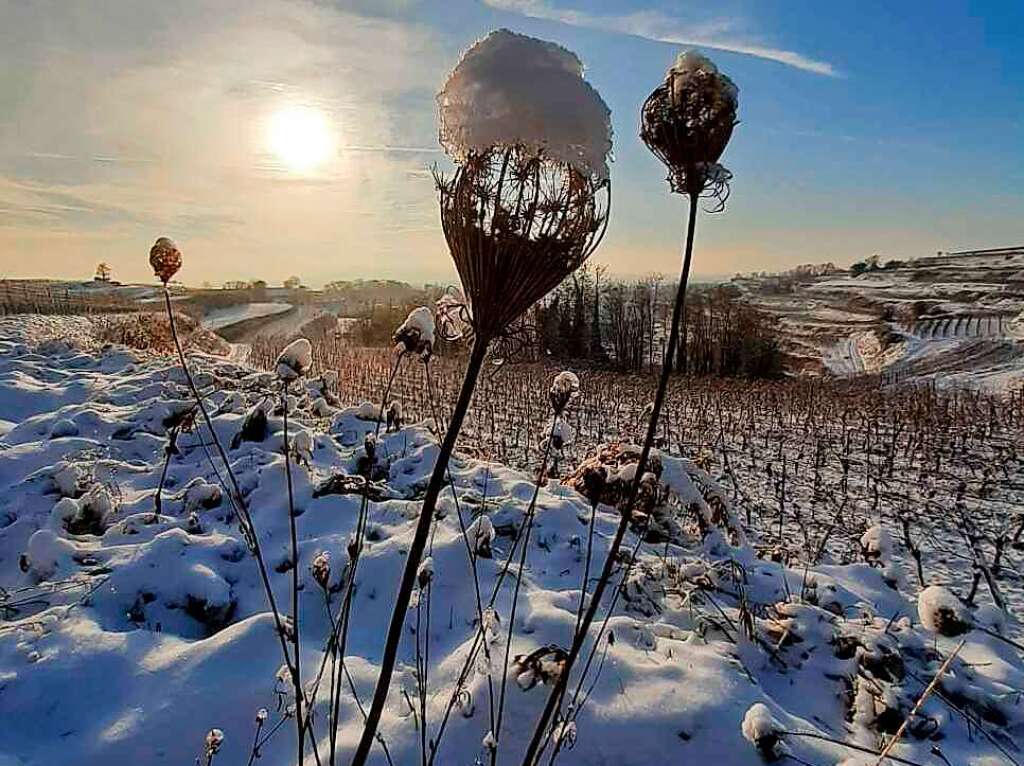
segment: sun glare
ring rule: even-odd
[[[291,106],[279,110],[272,115],[268,124],[267,137],[268,148],[288,170],[297,173],[305,173],[313,170],[329,158],[334,148],[334,137],[325,113],[315,108],[303,106]]]

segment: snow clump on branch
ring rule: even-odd
[[[286,382],[290,382],[306,375],[312,365],[312,347],[310,341],[304,338],[298,338],[283,349],[277,360],[276,371],[279,378]]]
[[[583,79],[583,64],[575,54],[559,45],[500,29],[492,32],[465,52],[437,97],[440,113],[440,140],[445,151],[458,162],[473,154],[486,151],[496,146],[520,146],[555,161],[570,164],[585,176],[603,180],[608,179],[608,156],[611,150],[610,110],[595,89]]]

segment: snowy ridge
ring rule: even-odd
[[[0,764],[192,763],[212,727],[225,733],[217,763],[245,763],[258,709],[267,708],[276,722],[275,676],[282,660],[255,566],[195,428],[182,430],[157,514],[155,501],[169,428],[186,421],[191,405],[181,371],[167,360],[143,358],[116,347],[89,353],[27,332],[0,345],[0,418],[16,423],[0,444],[0,582],[8,609],[0,615]],[[937,763],[934,746],[952,763],[999,763],[1024,737],[1024,665],[1011,646],[980,630],[945,637],[921,627],[916,593],[886,566],[892,541],[879,529],[867,541],[871,562],[800,570],[761,560],[714,528],[704,539],[688,530],[688,508],[711,519],[726,497],[711,477],[689,461],[662,454],[664,489],[680,519],[671,541],[644,546],[609,627],[615,638],[591,696],[576,721],[576,742],[559,763],[634,765],[671,762],[754,764],[786,750],[813,764],[875,763],[871,756],[793,731],[842,740],[874,751],[904,718],[925,684],[961,637],[967,644],[893,753],[920,763]],[[533,492],[533,477],[498,465],[457,456],[451,467],[457,498],[445,491],[430,552],[433,567],[429,720],[436,727],[474,635],[475,600],[459,518],[489,540],[494,558],[480,558],[481,587],[489,593]],[[323,597],[309,568],[320,552],[327,551],[338,579],[361,502],[356,494],[340,494],[330,479],[358,473],[366,434],[374,432],[377,405],[332,408],[334,380],[296,385],[289,428],[298,433],[294,477],[299,534],[304,667],[316,667],[328,626]],[[375,489],[353,611],[357,618],[347,648],[349,670],[364,700],[372,687],[391,602],[437,445],[425,423],[380,435],[374,459]],[[198,384],[207,390],[219,437],[226,445],[254,518],[279,603],[287,603],[290,569],[281,412],[273,377],[210,357],[194,358]],[[568,645],[578,603],[591,503],[567,486],[550,482],[541,491],[514,633],[513,655],[549,644]],[[485,675],[479,670],[469,679],[472,703],[452,717],[437,763],[469,764],[482,755],[487,724]],[[418,763],[419,734],[402,693],[413,685],[412,619],[382,731],[396,764]],[[544,700],[545,687],[511,686],[501,745],[504,762],[516,762]],[[345,763],[361,731],[359,712],[346,689],[339,763]],[[293,731],[286,727],[262,749],[261,764],[293,764]],[[619,518],[614,506],[597,508],[594,560],[600,562]],[[979,609],[972,622],[999,633],[999,620]],[[256,408],[267,415],[266,430],[242,428]],[[509,614],[510,582],[494,604],[499,617]]]

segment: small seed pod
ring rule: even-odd
[[[224,734],[222,730],[214,728],[207,733],[205,741],[207,756],[212,756],[218,752],[224,740]]]
[[[322,589],[327,589],[331,571],[330,558],[329,553],[325,551],[320,551],[313,560],[310,568],[313,578]]]
[[[151,248],[149,260],[156,276],[166,285],[182,266],[182,255],[175,243],[167,237],[159,237]]]
[[[556,374],[549,391],[549,398],[553,409],[556,415],[560,415],[579,395],[580,381],[577,375],[570,371],[564,371]]]
[[[434,575],[434,567],[432,557],[428,557],[424,558],[420,565],[417,576],[419,587],[423,588],[430,584]]]
[[[589,498],[596,505],[599,501],[604,491],[607,481],[607,470],[605,466],[599,464],[597,465],[588,465],[585,469],[582,476],[585,496]]]
[[[276,372],[281,381],[290,382],[304,376],[308,373],[312,365],[312,346],[309,340],[302,338],[298,338],[286,346],[279,355],[276,364]]]
[[[668,179],[673,192],[699,196],[709,187],[728,184],[728,172],[717,163],[730,139],[737,121],[738,89],[731,79],[720,73],[715,64],[699,53],[691,51],[681,54],[666,74],[665,81],[651,93],[642,108],[641,138],[648,147],[669,169]]]

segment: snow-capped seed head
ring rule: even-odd
[[[918,599],[918,615],[925,628],[946,637],[958,636],[971,630],[973,626],[972,616],[967,608],[956,595],[944,587],[937,585],[931,585],[920,592]]]
[[[290,382],[306,375],[312,366],[312,346],[309,340],[302,338],[298,338],[286,346],[278,357],[276,365],[276,374],[283,381]]]
[[[212,728],[207,734],[205,739],[206,753],[208,757],[218,752],[224,740],[224,735],[223,731],[217,728]]]
[[[149,261],[157,277],[166,285],[182,266],[181,252],[173,241],[166,237],[159,237],[150,249]]]
[[[288,666],[283,664],[279,668],[275,674],[275,693],[281,695],[286,695],[293,694],[292,675]]]
[[[418,307],[412,311],[394,333],[392,339],[400,353],[417,353],[426,361],[431,355],[435,338],[435,318],[428,307]]]
[[[314,558],[311,564],[310,569],[313,579],[323,589],[327,589],[331,572],[330,557],[328,551],[320,551]]]
[[[562,419],[558,419],[553,425],[551,429],[551,447],[559,452],[572,443],[575,435],[574,431],[570,425]]]
[[[728,77],[720,73],[716,65],[700,53],[689,51],[681,54],[667,72],[665,81],[652,92],[642,108],[641,137],[648,147],[669,168],[669,180],[674,192],[699,195],[709,184],[728,180],[728,171],[717,164],[731,136],[735,125],[738,105],[738,89]]]
[[[294,451],[299,455],[307,458],[311,456],[314,444],[312,436],[308,431],[300,430],[295,435],[292,442]]]
[[[866,530],[860,540],[862,554],[867,562],[879,561],[884,563],[889,560],[892,550],[892,542],[888,531],[880,525],[874,525]]]
[[[261,725],[265,723],[268,718],[269,714],[268,710],[265,708],[260,708],[256,714],[256,722]]]
[[[550,387],[549,396],[551,404],[556,415],[561,414],[579,395],[580,381],[577,375],[570,371],[563,371],[556,375]]]
[[[496,751],[498,743],[493,731],[489,730],[482,741],[482,746],[489,751]]]
[[[566,719],[556,726],[554,732],[556,742],[560,745],[562,749],[570,750],[574,747],[577,737],[577,726],[575,721]]]
[[[423,588],[430,584],[434,575],[434,565],[432,557],[428,556],[421,561],[417,574],[417,577],[420,588]]]
[[[769,761],[774,761],[782,755],[782,744],[781,740],[783,729],[774,719],[766,705],[762,703],[755,703],[747,711],[742,722],[741,729],[744,738],[758,749],[762,756]]]
[[[367,432],[364,438],[364,449],[366,456],[372,460],[375,456],[377,445],[377,438],[375,432]]]
[[[482,514],[470,524],[466,531],[466,536],[470,549],[478,556],[485,558],[491,558],[491,546],[496,534],[493,524],[488,516]]]
[[[458,163],[471,155],[497,147],[523,146],[532,154],[542,154],[557,162],[571,164],[584,176],[598,180],[608,179],[608,157],[612,147],[610,111],[595,89],[583,77],[583,64],[575,54],[556,44],[501,29],[492,32],[465,51],[437,97],[440,115],[440,139],[443,149]]]

